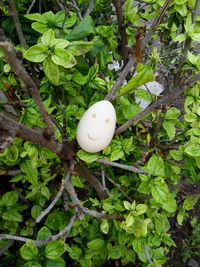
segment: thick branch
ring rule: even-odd
[[[174,103],[174,102],[181,93],[185,90],[191,86],[200,79],[200,74],[197,74],[192,78],[186,81],[185,82],[184,84],[180,85],[179,86],[176,90],[174,90],[170,93],[158,100],[142,111],[130,119],[124,124],[118,128],[115,132],[116,136],[117,135],[123,132],[130,126],[135,122],[139,120],[149,113],[155,111],[153,110],[157,109],[163,105],[170,105]]]
[[[16,52],[12,45],[8,42],[5,41],[5,38],[2,31],[0,31],[0,45],[3,50],[5,58],[19,78],[23,81],[32,97],[33,97],[42,117],[44,122],[47,126],[47,134],[48,136],[52,136],[54,131],[53,126],[53,124],[48,114],[45,109],[36,85],[31,78],[25,69],[22,65],[22,63],[17,57]]]
[[[98,159],[97,162],[107,165],[109,165],[115,167],[116,167],[127,170],[132,172],[139,173],[147,175],[149,175],[148,172],[145,171],[141,169],[137,168],[133,166],[130,166],[126,165],[113,162],[102,159]]]
[[[128,53],[127,44],[128,44],[127,40],[127,36],[124,24],[123,8],[122,5],[123,5],[123,1],[121,0],[112,0],[113,3],[115,7],[116,11],[118,27],[120,33],[121,39],[121,54],[125,65],[127,63],[128,59]]]

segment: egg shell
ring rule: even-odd
[[[106,100],[102,100],[97,102],[90,107],[83,115],[83,116],[79,122],[77,129],[76,137],[79,145],[82,149],[88,152],[93,153],[101,151],[109,145],[113,137],[115,129],[116,123],[116,114],[115,110],[113,106],[110,102]]]

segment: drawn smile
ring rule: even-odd
[[[100,138],[95,138],[91,137],[88,133],[88,138],[93,141],[96,141]]]

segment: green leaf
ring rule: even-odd
[[[127,201],[123,201],[123,206],[124,204],[125,209],[130,210],[131,210],[131,203]]]
[[[193,197],[188,197],[184,200],[183,207],[184,210],[192,210],[194,206],[197,202],[199,198],[199,196],[191,196]]]
[[[135,252],[140,253],[144,252],[143,251],[143,245],[141,239],[137,239],[139,238],[135,239],[134,240],[132,243],[133,248]]]
[[[149,181],[142,181],[139,186],[138,188],[138,192],[144,193],[145,194],[149,194],[151,191],[151,187]]]
[[[53,231],[57,231],[62,229],[63,225],[65,225],[67,220],[66,214],[62,211],[60,211],[56,210],[56,211],[50,213],[47,218],[45,224],[45,225],[49,226],[47,227],[53,230]]]
[[[51,259],[58,259],[65,251],[65,246],[63,242],[56,240],[55,241],[51,241],[53,242],[47,244],[45,248],[44,254],[46,258]]]
[[[19,212],[13,209],[10,209],[6,211],[2,214],[2,217],[4,220],[18,222],[22,222],[23,220],[23,219]]]
[[[40,33],[44,33],[49,29],[48,25],[40,22],[33,22],[31,25],[32,28],[36,31]]]
[[[185,39],[186,41],[187,35],[185,34],[181,34],[177,35],[174,39],[174,42],[183,42]]]
[[[102,221],[100,225],[100,227],[101,231],[105,234],[108,234],[109,230],[109,224],[107,219],[102,219]]]
[[[116,245],[114,246],[110,249],[108,254],[108,258],[113,259],[119,259],[121,256],[122,255],[121,248],[119,245]]]
[[[165,203],[162,204],[162,208],[167,211],[170,212],[175,212],[177,210],[177,206],[176,201],[175,199],[171,199],[169,200]]]
[[[122,149],[120,148],[122,147],[120,147],[116,148],[116,149],[112,151],[110,158],[110,161],[115,161],[120,159],[121,157],[121,160],[124,156],[124,153]]]
[[[135,220],[134,216],[131,214],[129,214],[126,219],[126,226],[128,227],[132,226]]]
[[[164,120],[163,124],[163,128],[166,130],[167,134],[171,141],[175,136],[176,132],[176,130],[175,126],[173,122],[168,120]]]
[[[10,191],[12,192],[8,192],[3,195],[1,201],[2,205],[6,206],[8,208],[15,205],[18,200],[18,196],[16,192],[14,191]]]
[[[131,91],[132,91],[138,87],[150,81],[154,81],[155,80],[153,71],[151,66],[147,65],[145,66],[143,66],[141,71],[140,71],[131,79],[128,82],[124,87],[120,89],[120,94],[125,94]]]
[[[138,204],[136,207],[137,216],[138,215],[140,215],[146,213],[147,209],[147,206],[144,204]]]
[[[33,168],[33,167],[30,160],[26,160],[22,162],[20,166],[20,170],[27,175],[26,176],[26,177],[29,182],[35,185],[36,183],[37,185],[38,179],[38,172],[36,168]]]
[[[173,246],[176,247],[176,245],[174,241],[173,241],[169,235],[170,234],[164,233],[162,235],[162,240],[164,243],[165,244],[169,246]]]
[[[70,63],[72,55],[64,49],[62,48],[56,48],[54,51],[53,55],[51,56],[52,60],[55,64],[60,65],[64,67],[68,65]]]
[[[39,230],[37,234],[37,238],[35,239],[39,240],[43,240],[51,236],[51,232],[48,227],[45,226],[43,227]]]
[[[45,266],[46,267],[65,267],[66,265],[65,266],[65,262],[62,258],[58,258],[58,259],[47,260]]]
[[[128,105],[124,105],[122,111],[125,118],[126,119],[128,120],[129,119],[141,111],[141,108],[136,104],[130,104]]]
[[[95,239],[91,241],[88,243],[87,242],[87,247],[92,250],[99,250],[104,247],[105,243],[105,241],[101,239],[97,238],[98,239]]]
[[[184,218],[186,215],[185,210],[183,209],[181,209],[177,216],[177,221],[179,225],[182,225]]]
[[[160,178],[156,178],[158,179],[154,179],[154,182],[151,186],[151,193],[154,199],[158,202],[162,204],[163,204],[168,201],[169,197],[169,191],[167,185],[163,182],[160,181]]]
[[[141,229],[141,236],[143,236],[143,237],[147,235],[147,227],[148,225],[151,221],[151,219],[144,219],[146,220],[142,221],[140,225]]]
[[[167,217],[162,214],[158,217],[160,218],[155,219],[155,228],[158,234],[161,234],[166,232],[170,229],[170,225],[168,220]]]
[[[39,45],[35,45],[31,47],[25,52],[25,58],[33,62],[40,62],[44,61],[44,60],[47,56],[47,49],[43,46]]]
[[[186,114],[184,115],[184,119],[188,122],[193,122],[197,120],[197,115],[193,113],[189,113],[191,114]]]
[[[191,156],[198,157],[200,156],[200,145],[198,144],[192,144],[188,146],[187,146],[185,150],[185,154],[186,153]]]
[[[173,158],[174,159],[178,161],[183,159],[183,152],[179,150],[170,150],[170,154]]]
[[[84,184],[83,184],[78,176],[71,176],[71,178],[72,182],[75,187],[84,188]]]
[[[88,163],[90,163],[94,162],[99,158],[99,154],[95,153],[89,153],[82,150],[79,150],[77,154],[78,157],[82,160]]]
[[[30,14],[27,14],[23,16],[31,20],[44,23],[48,21],[47,20],[43,15],[45,14],[41,15],[40,13],[34,13]]]
[[[142,89],[138,89],[135,94],[136,97],[140,99],[144,99],[145,101],[152,102],[152,97],[148,90]]]
[[[41,209],[40,205],[34,205],[31,209],[31,216],[35,219],[39,216],[42,211],[42,207]]]
[[[92,18],[89,16],[85,16],[77,26],[67,35],[67,39],[71,41],[76,40],[82,39],[86,37],[91,34],[95,33],[95,27]]]
[[[75,42],[71,42],[69,46],[67,47],[67,51],[69,51],[72,55],[76,56],[80,56],[85,54],[90,51],[91,47],[92,49],[93,44],[92,42],[80,41],[73,41]]]
[[[190,33],[190,37],[192,38],[192,40],[199,42],[200,42],[200,34],[198,33],[193,33],[191,35]]]
[[[43,63],[43,69],[45,73],[45,74],[49,80],[52,84],[57,85],[59,81],[59,68],[50,58],[46,58],[44,62]]]
[[[173,120],[177,119],[180,115],[180,110],[174,107],[173,107],[168,110],[167,111],[165,115],[165,119],[169,120]]]
[[[30,262],[26,262],[23,266],[24,267],[41,267],[43,266],[36,261],[28,261]]]
[[[78,247],[75,245],[70,246],[72,247],[66,246],[66,249],[69,253],[70,257],[75,260],[79,260],[82,254],[82,250]]]
[[[159,157],[155,155],[153,155],[149,160],[147,166],[148,169],[151,175],[156,176],[163,175],[164,173],[164,163],[162,159],[162,158]]]
[[[25,260],[33,260],[37,258],[38,254],[38,249],[34,244],[34,243],[30,241],[31,242],[28,242],[21,247],[20,250],[21,257]]]
[[[41,40],[42,44],[46,47],[47,47],[47,48],[52,46],[54,43],[54,41],[53,43],[55,37],[54,35],[54,31],[51,29],[50,29],[42,35]]]
[[[71,43],[67,40],[61,39],[57,38],[59,39],[54,39],[52,42],[51,46],[54,46],[55,50],[57,48],[65,48]]]

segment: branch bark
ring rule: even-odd
[[[54,131],[53,124],[47,112],[44,107],[43,103],[36,84],[33,81],[25,69],[22,65],[22,63],[17,57],[16,51],[12,45],[12,44],[6,41],[2,30],[0,30],[0,45],[4,53],[4,56],[7,61],[10,65],[13,70],[19,78],[23,81],[27,88],[30,94],[34,99],[36,104],[43,119],[43,120],[47,127],[46,130],[47,136],[50,140],[52,138]]]
[[[182,84],[180,84],[178,88],[155,102],[145,109],[130,119],[124,124],[118,128],[115,132],[115,135],[117,135],[123,132],[130,126],[135,122],[139,120],[149,113],[155,111],[153,110],[157,109],[163,105],[170,105],[174,103],[174,102],[181,93],[185,90],[191,86],[200,79],[200,74],[196,74],[194,77],[187,80]]]

